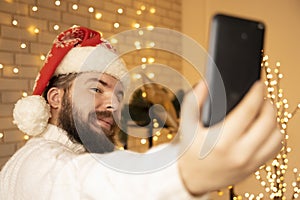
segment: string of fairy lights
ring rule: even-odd
[[[287,100],[284,96],[283,90],[280,85],[281,79],[283,78],[283,74],[280,71],[281,62],[276,62],[275,67],[269,67],[268,56],[264,56],[262,64],[262,68],[265,73],[265,84],[267,87],[267,98],[271,100],[276,109],[277,113],[277,121],[280,128],[280,132],[283,134],[282,149],[278,154],[271,162],[260,167],[255,173],[255,177],[259,182],[262,187],[263,187],[264,191],[256,195],[248,192],[244,194],[245,199],[252,200],[274,199],[277,200],[297,199],[300,194],[300,175],[298,169],[296,168],[293,169],[294,179],[290,185],[292,188],[292,193],[290,198],[286,197],[288,186],[289,186],[286,179],[286,175],[288,168],[289,159],[288,158],[288,154],[292,151],[292,147],[288,146],[289,135],[287,131],[289,121],[294,117],[298,110],[300,110],[300,103],[291,111],[289,111],[290,107]],[[233,200],[239,200],[243,199],[243,195],[234,195]],[[219,195],[223,195],[221,190]]]
[[[84,8],[81,8],[81,3],[80,5],[79,0],[76,2],[71,4],[70,6],[73,11],[79,11],[79,9],[85,9],[87,13],[89,13],[91,18],[98,20],[102,20],[104,14],[96,8],[92,6],[82,6]],[[141,16],[144,14],[149,13],[153,15],[156,14],[157,10],[154,6],[142,3],[136,8],[135,13],[137,17]],[[141,69],[145,69],[147,64],[151,64],[155,62],[155,57],[142,57],[140,61],[141,65]],[[17,15],[12,15],[11,22],[11,27],[24,27],[21,21],[19,20]],[[27,27],[27,31],[32,34],[36,35],[40,34],[43,30],[37,26],[32,26]],[[38,0],[34,0],[33,4],[30,7],[31,11],[35,13],[39,12],[40,8]],[[121,7],[121,6],[115,10],[115,15],[121,15],[126,14],[126,7]],[[25,41],[20,41],[19,46],[20,49],[25,49],[29,48],[29,42]],[[15,66],[11,68],[12,74],[17,75],[19,74],[21,69],[20,66]],[[134,29],[139,29],[142,25],[136,21],[132,21],[131,28]],[[51,27],[55,31],[61,31],[62,24],[56,23]],[[118,21],[113,23],[112,25],[115,30],[117,30],[123,25]],[[133,44],[137,50],[142,48],[141,42],[137,40]],[[161,131],[157,131],[153,137],[153,141],[158,141],[158,139],[161,135]],[[62,6],[63,1],[59,0],[54,0],[53,3],[56,7]],[[47,55],[42,53],[39,57],[40,61],[45,61]],[[137,80],[142,78],[140,74],[134,74],[132,79]],[[4,142],[5,133],[0,131],[0,141]],[[154,72],[150,72],[146,75],[152,80],[155,76]],[[154,25],[148,24],[145,28],[150,31],[154,29]],[[21,91],[20,96],[25,97],[29,95],[27,91]],[[116,38],[111,38],[110,41],[113,45],[119,42]],[[155,46],[155,43],[150,41],[146,46],[151,48]],[[139,143],[143,145],[147,143],[146,139],[142,138]],[[153,121],[153,128],[155,128],[159,125],[157,121]],[[0,71],[6,67],[5,64],[0,63]],[[167,137],[170,141],[173,137],[173,134],[167,134]],[[25,134],[23,138],[25,141],[31,138]],[[137,32],[139,35],[143,35],[143,29]],[[12,0],[7,2],[12,3]],[[102,35],[104,34],[100,32]]]

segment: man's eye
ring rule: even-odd
[[[97,93],[103,93],[101,92],[103,91],[98,88],[91,88],[91,90]]]

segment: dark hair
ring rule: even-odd
[[[48,101],[47,96],[48,91],[53,87],[56,87],[64,90],[65,94],[68,93],[72,85],[73,81],[78,75],[78,73],[71,73],[69,74],[65,74],[54,76],[50,79],[49,83],[44,91],[42,95],[45,99],[47,101]]]

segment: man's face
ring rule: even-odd
[[[62,127],[68,132],[74,132],[71,134],[77,134],[83,144],[88,150],[99,153],[109,151],[113,144],[113,137],[117,126],[116,121],[118,121],[120,117],[120,104],[123,98],[123,88],[119,81],[110,75],[93,72],[89,73],[84,73],[79,75],[75,80],[72,86],[70,96],[64,98],[71,99],[72,108],[68,108],[68,103],[63,103],[60,119],[62,125],[64,120],[71,122],[64,125],[68,127]],[[74,119],[67,119],[69,114]],[[68,111],[72,109],[72,114]]]

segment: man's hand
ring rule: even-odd
[[[277,126],[275,110],[269,101],[264,99],[264,88],[263,83],[259,81],[253,85],[249,92],[237,106],[225,119],[224,121],[209,128],[205,128],[201,122],[200,109],[208,93],[204,83],[199,83],[185,98],[182,106],[181,119],[181,127],[182,137],[185,138],[185,134],[195,134],[195,138],[191,145],[186,151],[180,159],[178,164],[182,179],[188,191],[194,195],[199,195],[225,187],[236,183],[242,180],[259,168],[263,164],[278,153],[281,147],[282,136]],[[200,157],[201,147],[211,147],[205,157]],[[215,140],[213,144],[209,139],[210,135]],[[217,137],[211,135],[217,133],[220,135]],[[209,141],[211,144],[204,144]]]

